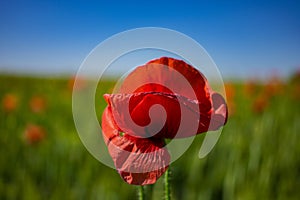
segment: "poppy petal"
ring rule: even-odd
[[[124,133],[124,135],[119,134],[120,130],[116,125],[112,116],[110,107],[107,107],[103,113],[102,122],[102,131],[104,139],[108,147],[109,152],[114,162],[116,168],[121,176],[127,183],[137,185],[142,185],[151,184],[155,183],[158,178],[165,172],[168,167],[170,160],[170,156],[167,150],[163,147],[165,144],[163,140],[153,138],[149,139],[145,138],[136,138]]]
[[[205,105],[201,109],[207,111],[211,109],[210,88],[206,79],[204,75],[192,66],[181,60],[165,57],[161,57],[163,58],[153,60],[142,66],[138,67],[127,76],[121,86],[120,93],[129,93],[152,92],[177,93],[187,98],[194,100],[196,99],[201,102]],[[187,89],[190,85],[192,89]]]
[[[209,129],[211,131],[217,130],[221,127],[227,123],[228,113],[228,108],[226,104],[225,100],[219,93],[213,92],[212,95],[213,106],[213,110],[212,114],[211,121]]]
[[[198,109],[201,103],[195,100],[191,100],[179,95],[154,92],[144,92],[146,93],[124,94],[117,94],[105,95],[106,100],[111,108],[113,117],[118,127],[130,135],[139,138],[145,138],[154,136],[156,138],[183,138],[193,136],[200,133],[206,132],[209,130],[216,130],[226,121],[221,117],[227,114],[225,101],[221,95],[215,94],[216,98],[214,99],[221,101],[220,105],[216,103],[216,110],[210,110],[208,113]],[[166,115],[160,111],[152,112],[150,118],[149,113],[150,107],[157,104],[161,105],[166,113]]]

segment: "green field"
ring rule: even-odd
[[[204,134],[197,136],[193,144],[183,156],[171,165],[171,193],[172,199],[224,199],[228,200],[237,199],[247,200],[258,199],[300,199],[300,80],[298,76],[282,82],[269,82],[269,84],[259,84],[251,82],[236,81],[226,85],[230,111],[230,116],[218,142],[212,152],[203,159],[198,159],[198,153]],[[137,199],[137,186],[127,185],[120,177],[116,171],[102,164],[90,155],[81,142],[76,131],[72,116],[72,93],[69,80],[62,78],[35,78],[1,75],[0,80],[0,98],[1,102],[0,115],[0,155],[0,199],[26,199],[30,200],[41,199]],[[163,199],[163,183],[162,178],[155,185],[145,187],[146,199]],[[105,105],[101,94],[109,91],[113,86],[113,81],[106,81],[105,90],[99,91],[96,98],[100,98],[96,106],[100,116]],[[27,131],[30,126],[40,127],[37,136],[33,136]]]

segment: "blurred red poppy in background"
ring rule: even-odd
[[[269,98],[265,93],[264,95],[260,95],[254,99],[252,106],[252,111],[255,113],[260,114],[264,112],[268,105],[269,99]]]
[[[83,78],[74,76],[72,77],[68,80],[68,85],[67,85],[69,90],[71,91],[76,90],[74,91],[79,91],[85,88],[86,86],[86,80]],[[75,82],[76,80],[76,84],[75,86]]]
[[[257,95],[257,94],[259,91],[259,86],[258,82],[260,81],[256,80],[248,80],[244,85],[244,92],[245,96],[249,98],[253,98],[253,96]]]
[[[225,86],[227,104],[228,108],[228,112],[230,116],[234,115],[236,110],[235,95],[236,97],[236,90],[233,84],[229,82],[226,82],[224,86]]]
[[[28,124],[24,132],[24,136],[25,140],[27,143],[32,145],[37,144],[43,140],[45,138],[46,134],[45,130],[40,126],[32,124]]]
[[[264,88],[264,92],[267,96],[272,97],[276,96],[283,93],[284,89],[284,85],[280,78],[279,78],[275,76],[271,77],[271,78],[266,84]]]
[[[47,103],[45,98],[41,96],[35,96],[31,98],[29,104],[31,111],[37,113],[43,112],[46,108]]]
[[[16,95],[12,94],[7,94],[3,97],[2,104],[3,110],[6,112],[11,112],[15,110],[16,110],[16,109],[18,105],[18,99]]]
[[[142,66],[138,67],[126,77],[117,94],[106,94],[104,97],[108,104],[102,116],[102,132],[110,154],[118,171],[123,179],[128,183],[138,185],[153,184],[167,170],[170,160],[170,155],[165,146],[165,138],[183,138],[188,137],[211,130],[217,130],[227,122],[227,107],[225,101],[222,96],[211,89],[205,77],[196,69],[183,61],[165,57],[159,59],[153,60]],[[150,111],[157,104],[164,108],[164,113],[160,110]]]

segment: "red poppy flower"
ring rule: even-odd
[[[27,143],[31,145],[37,144],[42,141],[45,137],[46,134],[44,129],[41,127],[36,125],[30,124],[26,127],[24,134],[24,137]]]
[[[227,107],[225,101],[221,95],[211,90],[205,77],[196,69],[183,61],[164,57],[149,62],[145,65],[137,68],[126,77],[117,94],[107,94],[103,96],[109,105],[103,113],[102,122],[103,135],[108,148],[109,152],[112,157],[116,167],[123,179],[128,183],[141,185],[154,183],[166,170],[170,161],[170,156],[165,146],[164,139],[169,138],[183,138],[188,137],[211,130],[217,130],[227,122]],[[161,105],[164,109],[156,106]]]
[[[283,93],[282,92],[284,91],[284,85],[282,81],[278,77],[274,76],[273,76],[266,84],[264,88],[263,88],[266,95],[269,95],[267,96],[271,97],[278,95]]]
[[[226,93],[227,100],[227,104],[229,112],[230,117],[231,116],[235,114],[235,106],[236,108],[235,100],[236,92],[235,87],[233,83],[228,82],[224,84]]]
[[[41,96],[35,96],[31,98],[29,103],[31,111],[36,113],[40,113],[44,111],[46,108],[47,103],[45,98]]]
[[[76,90],[74,91],[79,91],[84,89],[86,87],[86,83],[87,84],[85,79],[81,77],[76,77],[75,76],[71,77],[68,81],[68,89],[71,91]],[[75,82],[76,80],[76,84],[75,86]]]
[[[18,103],[18,99],[16,95],[12,94],[6,94],[3,98],[2,104],[3,108],[4,111],[8,112],[12,112],[17,109]]]
[[[253,98],[253,96],[257,95],[257,94],[259,91],[259,85],[257,80],[249,80],[244,84],[244,88],[243,86],[245,96],[249,98]]]
[[[264,112],[268,105],[269,97],[265,94],[266,95],[261,95],[257,97],[254,101],[252,105],[252,109],[254,113],[260,114]]]

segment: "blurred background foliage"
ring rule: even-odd
[[[295,0],[225,1],[119,1],[99,1],[1,0],[0,5],[0,172],[0,200],[25,199],[31,200],[48,199],[136,199],[137,187],[125,184],[116,171],[102,164],[92,157],[81,142],[74,125],[72,114],[72,90],[75,77],[59,77],[76,73],[78,68],[92,49],[102,41],[113,35],[130,29],[142,27],[163,27],[181,32],[203,45],[220,68],[221,75],[226,78],[225,85],[230,117],[214,149],[203,159],[198,158],[199,149],[205,134],[198,135],[189,150],[171,166],[171,193],[172,199],[230,200],[235,199],[249,200],[258,199],[300,199],[300,71],[296,71],[300,62],[300,1]],[[102,93],[111,92],[114,86],[114,80],[108,78],[98,90],[95,99],[97,113],[100,124],[102,110],[106,106]],[[147,199],[163,199],[163,184],[161,178],[156,184],[145,188]],[[127,72],[122,62],[117,71],[109,75],[117,76]],[[82,79],[76,90],[85,90],[86,82]]]
[[[299,199],[300,195],[300,102],[300,72],[295,72],[289,79],[283,80],[275,77],[263,82],[255,80],[235,81],[226,81],[225,86],[229,110],[229,119],[218,142],[211,153],[203,159],[198,159],[198,151],[205,134],[197,136],[193,144],[183,156],[171,165],[171,194],[173,199],[294,199]],[[77,134],[72,117],[72,91],[74,78],[38,78],[4,75],[0,75],[0,129],[1,133],[0,142],[0,199],[26,199],[30,200],[45,199],[137,199],[136,186],[129,185],[123,182],[116,171],[100,163],[90,155],[81,142]],[[106,105],[101,95],[112,90],[114,84],[114,80],[107,80],[101,90],[96,94],[96,108],[99,112],[99,116]],[[161,199],[163,195],[162,177],[156,184],[145,188],[147,199]],[[80,87],[76,90],[84,90],[85,83],[83,79]]]

